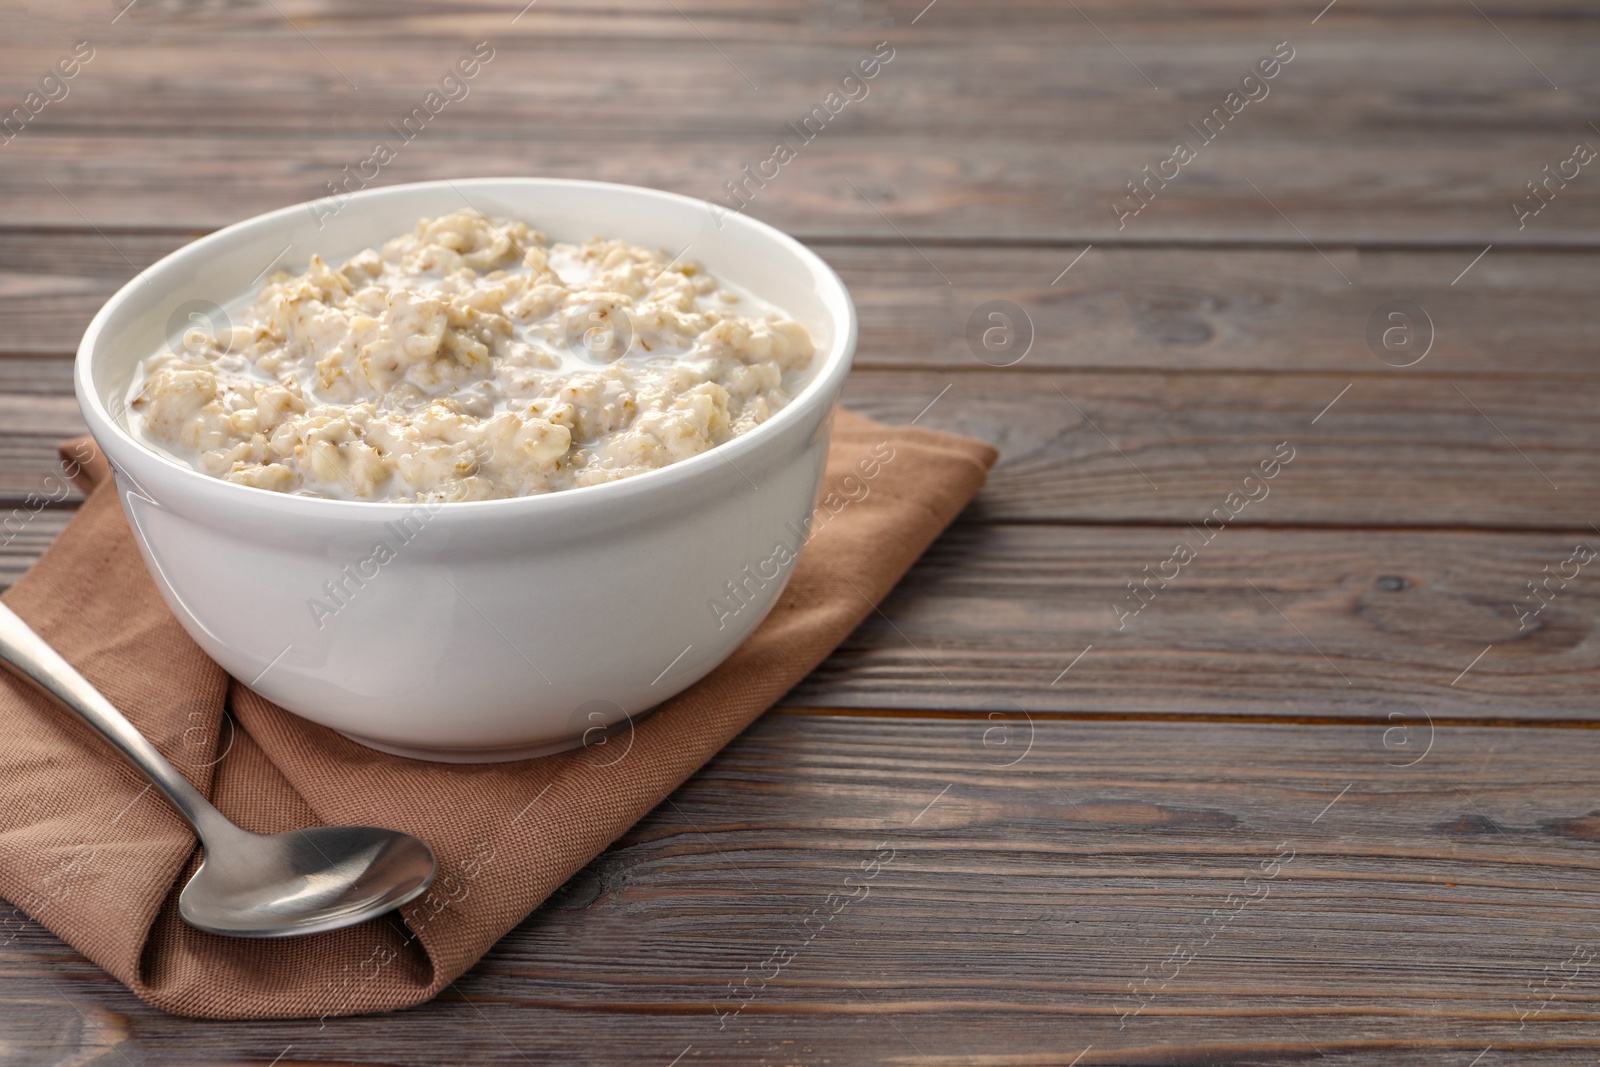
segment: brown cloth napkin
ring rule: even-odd
[[[429,894],[397,913],[346,930],[287,940],[240,940],[203,933],[180,922],[176,895],[199,861],[194,834],[161,797],[97,735],[6,672],[0,676],[0,893],[155,1006],[182,1015],[213,1018],[321,1017],[398,1009],[433,998],[565,881],[653,808],[824,658],[858,624],[979,489],[997,453],[984,443],[916,428],[889,428],[841,410],[836,419],[822,502],[792,582],[762,626],[720,668],[678,696],[606,744],[515,764],[449,765],[408,760],[369,750],[278,708],[237,684],[193,644],[166,607],[142,564],[100,456],[86,440],[62,445],[62,455],[90,497],[44,557],[5,597],[6,602],[112,700],[220,809],[248,829],[266,833],[319,824],[374,824],[405,830],[426,840],[438,853],[441,874]]]

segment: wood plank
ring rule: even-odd
[[[1472,244],[1528,239],[1593,246],[1600,235],[1600,190],[1581,178],[1567,184],[1546,212],[1521,229],[1509,202],[1586,137],[1600,94],[1585,78],[1600,23],[1577,17],[1512,24],[1536,67],[1473,13],[1429,28],[1429,50],[1389,25],[1281,17],[1201,31],[1198,18],[1121,20],[1115,49],[1078,13],[1062,8],[1040,23],[1005,24],[975,39],[969,28],[922,36],[938,19],[877,31],[897,39],[894,63],[755,198],[751,212],[807,236],[869,233],[894,238],[885,216],[913,237],[1256,239],[1296,248],[1401,239]],[[264,4],[234,25],[202,20],[172,32],[131,21],[123,44],[112,34],[68,95],[0,152],[0,221],[213,226],[324,194],[325,183],[372,154],[373,141],[413,109],[475,31],[495,38],[496,60],[374,180],[378,183],[478,174],[531,173],[625,181],[714,198],[743,165],[759,163],[870,42],[807,41],[792,21],[741,14],[752,40],[729,41],[726,64],[688,20],[662,8],[649,25],[676,38],[607,39],[584,46],[542,36],[542,7],[513,30],[502,12],[451,25],[439,43],[396,45],[451,15],[388,27],[319,19],[307,37]],[[1188,133],[1274,41],[1293,38],[1297,58],[1212,146]],[[1111,207],[1145,165],[1155,166],[1186,136],[1201,154],[1153,203],[1123,227]],[[17,45],[5,70],[45,70],[76,32]],[[17,72],[3,85],[19,99],[36,75]],[[613,60],[597,80],[591,58],[600,47]]]
[[[1171,189],[1170,208],[1137,231],[1142,239],[1248,239],[1304,248],[1295,226],[1326,250],[1394,239],[1478,246],[1521,238],[1509,202],[1523,181],[1567,157],[1570,135],[1512,144],[1515,159],[1486,161],[1480,145],[1415,148],[1406,173],[1392,173],[1398,148],[1350,146],[1330,158],[1325,146],[1243,146],[1201,182]],[[1110,204],[1139,168],[1171,152],[1165,141],[1132,145],[1080,140],[1064,162],[1060,148],[1008,141],[975,145],[973,152],[1007,161],[977,187],[970,176],[952,182],[953,160],[932,140],[892,136],[850,141],[843,137],[810,145],[781,187],[773,183],[749,213],[802,237],[870,235],[892,240],[896,228],[918,240],[934,236],[1104,242],[1119,236]],[[65,225],[96,223],[221,226],[259,213],[326,195],[325,184],[372,153],[371,142],[281,142],[243,135],[206,138],[40,137],[0,157],[0,183],[16,194],[0,205],[0,223],[17,224],[35,218]],[[771,153],[772,144],[685,144],[677,140],[632,138],[614,148],[561,142],[528,146],[512,142],[451,141],[441,137],[411,145],[383,184],[502,174],[590,179],[656,187],[703,199],[717,195],[724,181]],[[1534,232],[1543,243],[1593,248],[1600,229],[1600,195],[1575,185],[1559,204],[1561,222]],[[1271,201],[1249,188],[1248,177]]]
[[[1207,543],[1195,529],[976,525],[963,522],[946,532],[860,629],[786,698],[790,705],[1072,712],[1383,718],[1391,713],[1520,720],[1593,720],[1600,590],[1594,563],[1566,565],[1567,585],[1552,577],[1542,606],[1527,586],[1561,570],[1579,541],[1600,552],[1600,535],[1222,529]],[[1186,565],[1167,564],[1180,541],[1196,553]]]
[[[72,355],[92,317],[114,293],[150,264],[202,235],[196,231],[172,231],[147,234],[107,234],[85,229],[61,232],[0,230],[0,321],[6,325],[0,343],[0,356]],[[9,371],[0,371],[7,376],[0,388],[16,388]],[[49,245],[50,254],[41,258],[40,245]]]
[[[1593,463],[1594,412],[1600,404],[1600,380],[1415,377],[1400,369],[1380,375],[1032,372],[1026,363],[1005,370],[970,362],[977,370],[857,370],[847,384],[844,403],[891,423],[924,425],[987,439],[1003,453],[973,512],[981,520],[1164,524],[1180,527],[1201,521],[1284,441],[1296,455],[1258,507],[1239,509],[1234,525],[1399,526],[1590,530],[1600,492],[1600,469]],[[17,375],[36,382],[36,392],[0,392],[0,503],[15,502],[39,488],[57,467],[56,442],[84,429],[65,374],[33,377],[40,367],[21,366]]]
[[[906,245],[823,242],[815,247],[839,272],[854,296],[861,321],[858,366],[979,366],[967,335],[969,321],[986,300],[1009,300],[1025,310],[1034,338],[1025,367],[1385,372],[1366,339],[1368,321],[1382,304],[1403,298],[1422,306],[1433,326],[1437,348],[1409,373],[1600,376],[1600,311],[1592,297],[1600,287],[1600,252],[1495,249],[1473,264],[1478,249],[1422,252],[1364,248],[1329,253],[1355,284],[1349,285],[1312,249],[1141,247],[1050,248],[924,244],[921,253]],[[138,271],[196,236],[189,231],[98,234],[85,230],[49,233],[51,256],[39,265],[40,232],[0,229],[0,354],[72,353],[90,318],[110,295]],[[0,369],[0,389],[12,387]],[[996,364],[1007,357],[985,353]]]
[[[20,1062],[54,1062],[114,1045],[98,1063],[429,1063],[421,1049],[448,1048],[452,1062],[800,1063],[970,1064],[1249,1063],[1362,1062],[1463,1065],[1492,1045],[1485,1063],[1571,1064],[1600,1053],[1591,915],[1600,900],[1594,797],[1600,781],[1600,732],[1440,727],[1417,763],[1387,721],[1340,727],[1104,722],[995,721],[767,715],[516,930],[439,1001],[398,1015],[329,1021],[201,1022],[158,1015],[29,922],[0,951],[0,1029]],[[749,978],[750,1003],[731,1017],[730,986]],[[794,953],[787,966],[761,966],[779,948]],[[883,847],[891,861],[862,868]]]
[[[1566,565],[1567,587],[1552,578],[1543,609],[1526,585],[1560,571],[1579,541],[1600,550],[1600,535],[1222,528],[1208,544],[1189,528],[1013,526],[960,522],[935,544],[873,615],[785,699],[787,706],[1106,714],[1343,719],[1425,714],[1440,720],[1568,721],[1593,719],[1600,593],[1592,565]],[[58,533],[70,510],[19,511],[10,522],[16,536],[0,539],[0,581],[13,582]],[[1153,580],[1140,610],[1126,583],[1162,573],[1181,539],[1197,553],[1164,588]]]
[[[1031,326],[1033,343],[1021,365],[1030,368],[1386,372],[1406,358],[1367,342],[1368,322],[1389,302],[1406,300],[1424,309],[1436,345],[1408,374],[1595,375],[1600,369],[1600,308],[1591,297],[1600,287],[1600,257],[1584,252],[1493,250],[1474,263],[1478,250],[1425,252],[1364,248],[1329,253],[1353,284],[1346,284],[1314,250],[1070,246],[1058,249],[924,244],[925,259],[913,248],[826,243],[816,246],[848,283],[862,322],[857,366],[972,368],[1016,359],[1021,351],[989,352],[968,335],[981,306],[991,300],[1011,301],[1027,314],[1018,336]],[[1418,340],[1428,327],[1418,319]]]
[[[448,34],[471,36],[495,30],[567,41],[700,39],[700,32],[719,41],[768,41],[784,33],[793,40],[846,38],[886,26],[916,25],[918,33],[940,42],[1017,37],[1015,27],[1026,26],[1032,36],[1081,37],[1086,22],[1053,0],[996,0],[980,7],[955,5],[924,19],[924,0],[697,0],[674,11],[650,0],[612,0],[604,7],[604,24],[583,0],[543,0],[531,11],[514,0],[439,8],[425,5],[399,5],[379,9],[331,0],[237,0],[223,8],[142,0],[114,22],[117,33],[136,43],[193,32],[282,33],[285,18],[314,36],[349,35],[412,41]],[[1137,28],[1157,40],[1211,40],[1266,25],[1308,23],[1318,9],[1304,13],[1277,0],[1213,0],[1200,10],[1184,0],[1084,0],[1079,6],[1096,24]],[[1438,30],[1485,29],[1482,17],[1450,0],[1408,0],[1404,5],[1378,0],[1340,0],[1337,18],[1319,19],[1318,26],[1368,30],[1400,24]],[[47,44],[80,29],[107,24],[108,12],[92,0],[18,0],[17,9],[29,16],[16,27],[17,40]],[[1592,19],[1594,10],[1585,0],[1538,0],[1521,5],[1487,5],[1496,25],[1519,32]]]
[[[1363,527],[1406,526],[1592,530],[1600,476],[1592,458],[1598,382],[1415,377],[1403,369],[1380,375],[1028,372],[1016,368],[965,372],[856,372],[847,384],[844,403],[890,423],[906,423],[949,386],[917,424],[977,436],[997,444],[1003,455],[976,504],[976,516],[989,521],[1199,523],[1286,441],[1296,454],[1257,513],[1234,506],[1238,523]]]
[[[319,53],[264,4],[258,19],[159,29],[107,41],[17,143],[39,134],[233,134],[242,118],[255,131],[312,140],[372,137],[407,114],[480,38],[491,42],[494,54],[426,133],[480,140],[615,140],[665,129],[685,140],[755,139],[757,148],[798,118],[879,42],[889,40],[895,54],[839,119],[854,135],[912,129],[950,135],[1063,138],[1140,136],[1164,139],[1184,126],[1168,109],[1218,98],[1287,32],[1296,51],[1255,112],[1247,108],[1238,121],[1272,137],[1306,135],[1297,118],[1343,136],[1386,119],[1411,128],[1448,113],[1455,123],[1430,135],[1449,139],[1471,130],[1499,130],[1521,117],[1545,134],[1566,135],[1562,117],[1575,102],[1535,104],[1525,92],[1538,73],[1482,21],[1444,28],[1436,50],[1403,53],[1411,61],[1367,80],[1360,111],[1333,99],[1313,115],[1302,114],[1358,63],[1370,69],[1401,57],[1404,43],[1381,33],[1328,24],[1304,38],[1295,22],[1266,20],[1220,33],[1210,16],[1128,22],[1121,46],[1163,83],[1156,90],[1069,5],[1028,24],[940,40],[934,29],[936,7],[918,27],[888,26],[847,39],[810,40],[778,22],[763,21],[760,40],[722,39],[744,63],[725,63],[671,7],[655,7],[655,35],[602,35],[613,23],[587,19],[588,40],[563,40],[538,25],[551,14],[541,3],[527,14],[528,32],[507,34],[505,18],[486,14],[442,34],[419,34],[411,19],[381,36],[365,25],[318,24]],[[73,32],[63,26],[37,42],[0,41],[0,92],[23,95]],[[1535,52],[1546,47],[1579,70],[1600,29],[1574,18],[1576,40],[1547,19],[1522,25]],[[1441,86],[1468,86],[1457,65],[1466,62],[1479,73],[1470,110],[1440,95]],[[1569,90],[1580,101],[1596,92],[1579,78]],[[995,62],[1005,63],[1006,78],[982,78]],[[607,57],[597,70],[593,48],[603,40]],[[746,67],[760,90],[739,82]],[[263,93],[272,93],[273,108],[260,108]],[[182,79],[162,76],[181,63]],[[1406,98],[1431,89],[1433,99]],[[251,48],[266,39],[277,48]]]
[[[31,397],[57,397],[71,394],[73,390],[72,378],[73,366],[71,352],[43,355],[0,355],[0,393],[14,398]],[[0,316],[0,321],[6,321],[6,316]]]

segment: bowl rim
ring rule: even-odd
[[[216,478],[146,445],[112,418],[94,384],[93,366],[96,352],[111,349],[103,337],[109,319],[123,306],[138,299],[146,282],[158,272],[181,268],[321,202],[320,198],[282,207],[232,223],[172,251],[138,273],[112,295],[90,321],[75,353],[73,378],[78,402],[92,436],[105,448],[102,435],[110,435],[125,451],[170,472],[197,494],[219,493],[218,504],[229,498],[246,507],[268,506],[310,518],[318,515],[351,517],[363,510],[375,518],[405,514],[419,507],[439,506],[441,515],[480,512],[539,511],[661,492],[727,464],[739,472],[738,460],[762,449],[766,440],[806,418],[824,399],[830,408],[851,366],[858,337],[858,315],[847,287],[828,263],[796,238],[761,220],[725,210],[710,216],[787,249],[808,267],[829,306],[837,299],[844,313],[836,318],[833,343],[803,388],[778,412],[752,430],[694,456],[622,479],[534,495],[465,501],[357,500],[276,492]],[[690,196],[642,186],[582,179],[506,176],[402,183],[350,193],[344,207],[420,190],[455,191],[490,186],[585,187],[710,211],[714,205]]]

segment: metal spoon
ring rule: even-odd
[[[180,894],[180,917],[197,928],[219,934],[244,937],[297,936],[349,926],[394,909],[424,893],[435,878],[437,863],[430,846],[409,834],[373,827],[321,827],[269,835],[254,834],[235,825],[208,801],[100,693],[4,604],[0,604],[0,662],[91,724],[152,780],[196,829],[205,851],[204,862]]]

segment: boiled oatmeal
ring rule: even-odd
[[[228,325],[193,329],[142,363],[128,394],[132,428],[145,439],[213,476],[262,489],[346,499],[456,501],[531,495],[616,480],[695,456],[754,428],[788,403],[812,362],[813,343],[804,327],[683,260],[614,239],[552,244],[523,222],[462,212],[419,222],[414,231],[332,267],[314,255],[304,274],[277,273]]]

